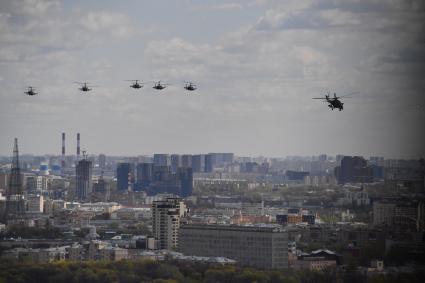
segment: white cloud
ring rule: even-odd
[[[109,33],[115,37],[120,38],[125,38],[134,35],[134,29],[126,16],[122,14],[118,14],[109,12],[90,12],[82,18],[81,21],[82,26],[89,31],[97,33]]]

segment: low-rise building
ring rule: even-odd
[[[269,269],[276,268],[287,268],[288,264],[287,241],[287,232],[278,225],[248,226],[224,225],[183,225],[180,229],[180,235],[179,250],[186,255],[204,256],[213,257],[224,257],[236,260],[239,264]]]

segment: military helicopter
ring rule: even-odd
[[[130,86],[130,87],[135,89],[139,89],[143,87],[144,83],[140,82],[139,84],[139,80],[125,80],[128,81],[133,82]]]
[[[168,84],[161,84],[161,81],[158,81],[157,83],[156,81],[153,87],[154,89],[161,90],[165,89],[167,85],[170,85]]]
[[[196,85],[190,82],[185,82],[185,84],[184,88],[189,91],[193,91],[197,89]]]
[[[333,97],[330,97],[330,93],[328,91],[328,94],[323,98],[312,98],[315,99],[321,99],[328,103],[328,107],[332,110],[336,109],[335,108],[339,109],[340,112],[341,110],[342,112],[344,103],[339,99],[343,98],[351,98],[348,96],[357,93],[355,92],[351,93],[347,95],[339,96],[341,97],[336,96],[336,94],[335,92]]]
[[[35,88],[31,86],[28,86],[27,91],[24,93],[30,96],[33,96],[38,94],[39,93],[35,92]]]
[[[87,82],[75,82],[73,83],[79,84],[82,86],[78,89],[83,92],[87,92],[92,90],[92,88],[91,89]],[[90,86],[92,87],[94,86]]]

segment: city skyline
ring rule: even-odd
[[[5,1],[0,4],[0,64],[1,102],[0,109],[0,155],[10,156],[13,138],[19,137],[22,153],[51,154],[61,153],[61,132],[67,132],[67,149],[75,146],[74,137],[78,131],[82,136],[82,146],[89,154],[134,155],[158,152],[194,153],[201,152],[234,152],[238,155],[284,156],[289,155],[311,155],[320,153],[405,158],[425,156],[423,122],[425,117],[423,93],[424,47],[423,34],[424,3],[417,1],[284,1],[209,1],[200,3],[190,0],[177,2],[157,1],[148,2],[128,1],[119,3],[99,1]],[[343,111],[331,111],[325,104],[310,98],[324,95],[328,91],[341,95],[355,91],[359,93],[346,100]],[[130,88],[125,79],[160,80],[173,82],[171,86],[159,94],[148,85],[139,91]],[[85,96],[80,94],[74,81],[88,81],[99,86]],[[181,87],[182,81],[193,81],[199,88],[195,93],[187,94]],[[28,85],[36,86],[39,96],[27,97],[23,92]]]
[[[155,154],[165,154],[170,156],[175,155],[182,156],[207,155],[213,153],[232,153],[237,158],[276,158],[281,159],[289,158],[287,159],[296,158],[311,158],[318,157],[322,155],[326,155],[329,158],[333,159],[338,156],[358,156],[367,158],[374,157],[381,157],[385,159],[399,159],[404,160],[423,159],[425,155],[387,156],[370,153],[371,154],[345,154],[341,152],[332,153],[324,152],[316,152],[309,154],[305,153],[295,154],[277,155],[247,154],[240,154],[230,151],[192,152],[177,152],[173,151],[167,152],[163,151],[157,152],[147,152],[131,154],[111,154],[103,152],[88,152],[84,147],[83,150],[88,158],[89,157],[104,155],[108,157],[119,158],[146,157],[153,158]],[[19,155],[24,157],[29,156],[37,156],[56,157],[60,159],[62,155],[58,152],[42,153],[37,154],[29,152],[24,152]],[[67,157],[73,157],[77,158],[78,156],[76,152],[68,152],[64,155]],[[12,159],[12,149],[9,154],[0,154],[0,157]]]

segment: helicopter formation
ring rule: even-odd
[[[95,86],[91,85],[87,82],[73,82],[76,84],[80,84],[78,85],[82,86],[77,89],[84,92],[92,91]],[[144,87],[144,85],[148,82],[142,82],[141,80],[135,79],[137,80],[124,80],[131,82],[131,83],[130,87],[134,89],[140,89]],[[169,83],[163,83],[160,81],[153,81],[154,84],[152,88],[158,90],[162,90],[166,88],[166,87],[170,85]],[[188,90],[189,91],[193,91],[197,89],[196,85],[194,83],[190,82],[185,82],[184,89]],[[29,86],[27,91],[25,93],[28,95],[33,95],[38,94],[33,91],[33,87]]]
[[[81,86],[77,89],[82,92],[87,92],[93,90],[94,86],[87,82],[72,82]],[[140,80],[124,80],[131,82],[130,87],[134,89],[140,89],[144,87],[144,85],[148,83],[149,82],[143,82]],[[154,84],[152,88],[158,90],[162,90],[166,88],[166,87],[170,85],[169,83],[163,83],[160,81],[153,81]],[[197,90],[197,86],[193,83],[191,82],[183,82],[185,83],[184,88],[188,91],[193,91]],[[24,93],[29,96],[33,96],[38,94],[39,93],[35,92],[35,88],[31,86],[28,86],[26,91]]]
[[[73,83],[78,84],[81,86],[77,89],[82,92],[87,92],[93,90],[94,86],[87,82],[75,82]],[[147,82],[143,82],[140,80],[124,80],[131,82],[131,83],[130,87],[134,89],[139,89],[143,88],[146,83],[147,85]],[[162,90],[166,88],[166,87],[170,85],[169,83],[163,83],[160,81],[155,81],[153,87],[151,88],[158,90]],[[183,82],[185,83],[184,88],[185,89],[189,91],[193,91],[197,90],[197,86],[194,83],[190,82]],[[24,93],[29,96],[33,96],[38,94],[39,93],[35,92],[35,88],[31,86],[28,86],[26,91]]]
[[[333,97],[330,96],[329,90],[325,97],[315,97],[312,99],[318,99],[322,100],[328,104],[328,106],[331,110],[338,109],[341,111],[344,109],[343,105],[342,98],[351,98],[350,95],[357,93],[355,92],[351,93],[347,95],[337,96],[335,92]],[[96,86],[91,85],[87,82],[73,82],[81,86],[77,89],[83,92],[87,92],[92,90]],[[131,82],[130,87],[134,89],[142,89],[147,82],[143,82],[140,80],[124,80]],[[154,81],[153,89],[160,90],[164,89],[171,84],[168,83],[163,83],[160,81]],[[186,81],[184,87],[188,91],[193,91],[197,90],[196,84]],[[38,94],[33,86],[28,86],[26,91],[24,93],[29,96],[33,96]]]

